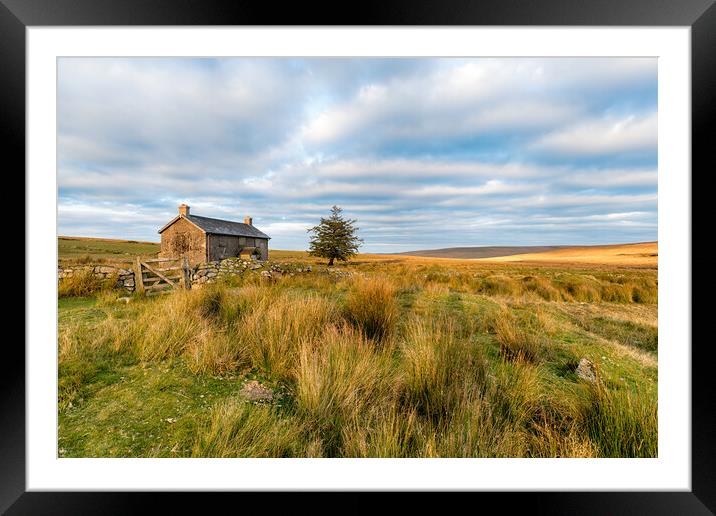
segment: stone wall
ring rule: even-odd
[[[134,272],[130,269],[122,268],[117,266],[106,264],[60,265],[58,267],[58,279],[70,277],[78,273],[86,273],[86,271],[91,271],[93,275],[102,280],[116,278],[115,288],[123,288],[129,292],[133,292],[135,287]]]
[[[313,268],[309,265],[272,263],[264,261],[244,260],[240,258],[227,258],[227,259],[199,264],[194,267],[191,275],[192,285],[199,285],[213,282],[220,278],[241,275],[245,273],[255,273],[267,278],[311,272]]]
[[[311,265],[291,263],[281,263],[233,258],[228,258],[223,260],[197,264],[190,270],[191,285],[200,285],[213,282],[221,278],[246,274],[259,274],[265,278],[274,278],[286,275],[290,276],[313,272]],[[58,278],[62,279],[84,271],[90,271],[100,279],[116,278],[115,288],[124,289],[130,293],[135,290],[134,270],[107,264],[83,264],[81,265],[58,265]],[[329,269],[317,271],[338,277],[351,276],[351,272]]]

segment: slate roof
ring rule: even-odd
[[[270,237],[259,230],[254,226],[242,223],[200,216],[190,214],[185,218],[209,234],[226,235],[270,239]],[[166,225],[159,231],[160,233],[174,222],[181,217],[177,217]]]

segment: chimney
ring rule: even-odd
[[[248,216],[245,216],[244,219],[244,224],[251,225],[252,225],[252,217]]]
[[[190,208],[189,206],[185,204],[181,204],[178,208],[179,214],[183,216],[188,216],[190,212]]]

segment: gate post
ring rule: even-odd
[[[185,289],[191,289],[191,278],[190,276],[191,272],[189,266],[188,258],[184,255],[182,258],[182,266],[181,264],[182,269],[183,285]]]
[[[138,255],[135,259],[134,267],[135,285],[135,291],[138,293],[143,295],[145,292],[143,278],[141,262]]]

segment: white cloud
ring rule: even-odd
[[[586,156],[591,156],[633,151],[656,150],[658,133],[657,128],[657,113],[651,113],[645,116],[630,115],[626,117],[616,119],[611,117],[602,119],[585,121],[569,127],[552,132],[540,138],[535,142],[534,146],[544,151],[555,152],[563,155]]]
[[[410,189],[405,192],[405,195],[419,197],[443,197],[466,196],[480,196],[493,194],[503,194],[527,192],[533,191],[538,187],[530,184],[508,184],[496,179],[491,179],[481,185],[475,186],[453,186],[438,184],[414,189]]]
[[[569,186],[597,188],[630,187],[646,187],[655,188],[658,180],[658,171],[655,169],[594,169],[596,170],[577,171],[565,174],[557,180],[559,183]]]
[[[236,220],[251,214],[258,226],[274,237],[273,247],[306,248],[305,229],[327,214],[332,203],[341,205],[376,249],[402,246],[409,248],[437,240],[453,245],[511,240],[556,239],[577,227],[586,229],[580,238],[599,236],[602,227],[652,232],[656,217],[656,123],[655,102],[640,97],[656,84],[656,59],[351,59],[101,59],[67,58],[59,61],[58,146],[59,226],[67,234],[153,239],[181,202],[190,204],[194,213]],[[639,153],[639,163],[621,159],[633,152]]]

